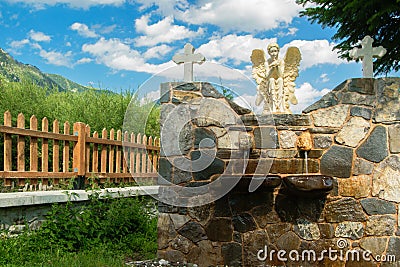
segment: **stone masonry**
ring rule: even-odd
[[[162,150],[159,164],[160,174],[167,182],[186,187],[196,187],[210,183],[227,174],[233,177],[242,177],[235,187],[217,200],[202,206],[186,207],[159,203],[158,240],[158,256],[166,260],[195,263],[203,266],[400,266],[400,85],[400,78],[348,79],[300,114],[280,114],[257,116],[224,98],[211,84],[203,82],[183,83],[165,83],[161,85],[161,123],[165,140],[176,140],[177,144],[161,142]],[[204,150],[215,150],[215,156],[208,167],[193,172],[195,161]],[[298,139],[305,131],[311,135],[312,147],[308,152],[298,148]],[[262,178],[260,187],[249,193],[250,180],[255,177]],[[250,143],[248,160],[244,160],[243,147],[243,135]],[[177,107],[182,109],[171,126],[168,117]],[[324,250],[338,250],[337,258],[333,261]],[[179,153],[185,157],[187,168],[179,168]],[[317,257],[301,258],[303,252],[315,251]],[[181,120],[183,125],[176,134],[173,129]],[[360,260],[344,256],[360,254]],[[306,163],[305,156],[309,157],[307,163],[309,175],[305,175]],[[285,250],[286,254],[273,253],[281,250]],[[371,252],[363,259],[362,252]],[[168,187],[168,183],[160,181],[161,185]],[[160,186],[161,199],[163,193]]]

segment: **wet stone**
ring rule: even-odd
[[[327,203],[325,207],[325,215],[327,222],[337,222],[352,221],[356,221],[361,222],[367,219],[360,204],[356,200],[352,198],[343,198],[338,200]]]
[[[333,146],[322,156],[321,161],[321,174],[328,175],[337,177],[346,178],[350,177],[351,173],[353,158],[353,149],[345,147],[337,146]]]
[[[227,218],[217,218],[210,220],[205,229],[209,240],[213,241],[217,241],[224,242],[232,241],[233,230],[232,223],[231,219]]]
[[[251,215],[247,213],[244,213],[236,215],[232,219],[235,231],[242,232],[240,233],[245,233],[256,229],[257,227],[255,222]]]
[[[372,162],[380,162],[388,156],[387,139],[386,128],[383,126],[376,126],[373,130],[370,135],[365,142],[360,145],[356,152],[358,156]]]
[[[199,241],[207,239],[207,236],[204,230],[200,224],[193,221],[186,223],[183,227],[178,230],[178,233],[195,243],[199,242]]]
[[[360,201],[362,206],[368,215],[375,215],[392,214],[396,214],[396,208],[395,204],[392,203],[387,201],[376,198],[365,198],[367,199],[363,199]]]
[[[320,197],[328,193],[333,187],[333,178],[328,176],[316,175],[299,175],[297,176],[287,176],[283,178],[284,183],[289,191],[298,196],[305,197]]]

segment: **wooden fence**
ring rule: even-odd
[[[159,154],[159,140],[145,135],[131,133],[104,129],[101,133],[95,132],[91,135],[90,126],[80,122],[72,124],[72,135],[71,126],[67,121],[63,125],[62,133],[60,133],[60,124],[56,119],[52,125],[52,129],[50,133],[48,118],[43,118],[41,124],[41,130],[38,130],[38,120],[34,115],[30,119],[29,130],[25,125],[25,119],[23,114],[19,114],[17,118],[16,127],[12,125],[11,113],[7,110],[4,114],[4,125],[0,125],[0,131],[3,135],[3,142],[4,150],[0,164],[0,177],[4,179],[4,186],[23,186],[28,183],[34,186],[38,184],[45,185],[57,185],[61,181],[67,181],[72,178],[91,178],[102,183],[107,181],[116,183],[125,182],[132,182],[138,178],[142,180],[148,178],[154,180],[157,176],[157,166]]]

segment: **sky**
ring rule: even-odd
[[[299,75],[296,81],[296,95],[300,103],[291,109],[296,114],[320,98],[345,80],[362,76],[361,63],[345,61],[339,58],[337,52],[333,50],[334,43],[331,38],[336,30],[331,28],[322,28],[317,24],[312,24],[298,13],[304,8],[296,4],[294,0],[158,0],[0,0],[0,47],[21,62],[35,66],[44,72],[59,74],[80,84],[120,92],[140,89],[150,98],[158,96],[158,82],[183,80],[183,66],[174,64],[172,57],[183,52],[183,46],[189,42],[196,48],[195,52],[204,55],[207,63],[194,66],[194,80],[207,80],[230,88],[237,97],[236,102],[241,103],[246,101],[253,107],[256,93],[256,86],[252,80],[250,55],[253,49],[265,49],[270,42],[276,42],[280,45],[282,58],[288,46],[297,46],[302,53]],[[389,76],[399,75],[395,73]]]

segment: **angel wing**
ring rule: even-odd
[[[252,53],[250,58],[253,64],[252,69],[252,76],[253,78],[256,82],[258,86],[257,87],[258,95],[257,93],[256,105],[260,105],[262,101],[268,99],[267,93],[266,82],[266,71],[265,62],[266,60],[264,51],[261,49],[253,49]]]
[[[294,105],[295,105],[299,102],[294,94],[295,88],[295,81],[298,76],[299,72],[299,66],[301,59],[301,53],[297,47],[288,47],[284,60],[285,67],[284,68],[283,78],[285,95],[287,106],[286,108],[289,109],[289,102]]]

